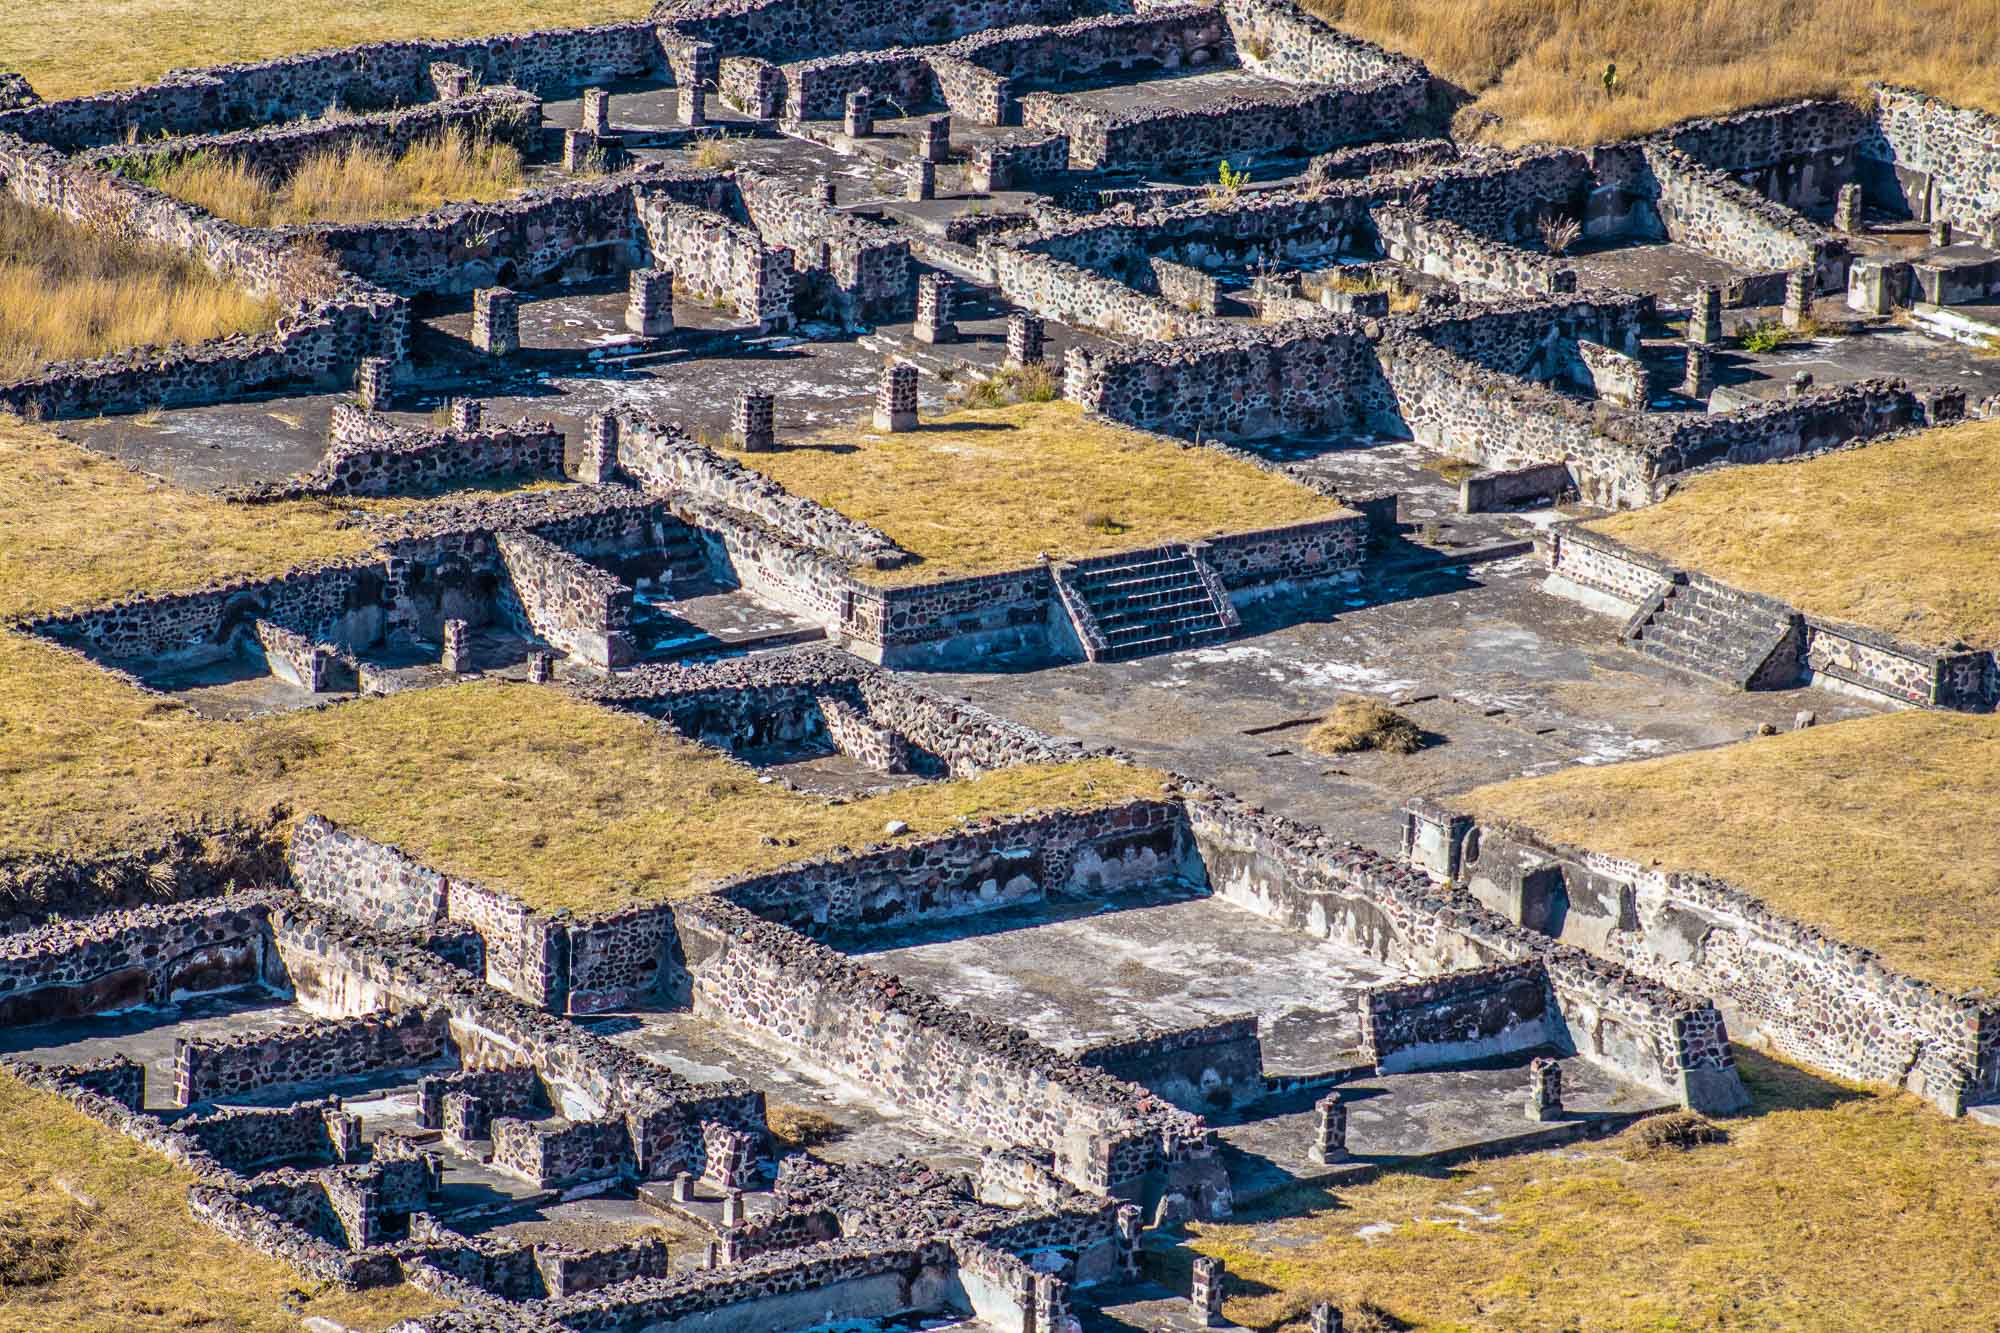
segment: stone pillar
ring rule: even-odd
[[[603,137],[611,134],[610,105],[610,95],[607,90],[599,87],[592,87],[584,90],[582,102],[581,128],[592,135]]]
[[[1007,353],[1006,364],[1013,367],[1023,367],[1042,363],[1045,357],[1045,331],[1041,316],[1025,311],[1015,311],[1009,315],[1007,330]]]
[[[747,392],[737,396],[734,404],[731,435],[745,452],[763,452],[772,450],[775,445],[774,416],[774,398],[771,394]]]
[[[628,302],[625,319],[628,330],[648,338],[662,337],[674,330],[673,284],[674,274],[672,268],[656,267],[631,271],[628,282]]]
[[[1193,1320],[1198,1327],[1212,1327],[1221,1324],[1223,1267],[1219,1261],[1212,1258],[1201,1258],[1194,1261],[1190,1303]]]
[[[1117,1244],[1117,1260],[1120,1272],[1124,1277],[1137,1280],[1140,1270],[1140,1254],[1142,1219],[1141,1210],[1137,1204],[1123,1204],[1118,1207],[1115,1217]]]
[[[375,412],[387,410],[391,397],[392,365],[386,357],[367,357],[360,360],[357,372],[357,387],[360,404],[367,411]]]
[[[1795,329],[1802,327],[1808,317],[1813,297],[1814,276],[1811,268],[1798,268],[1788,272],[1786,277],[1783,306],[1781,318],[1785,327]]]
[[[686,76],[679,89],[680,120],[684,125],[696,127],[706,125],[705,98],[707,90],[715,87],[719,81],[720,57],[717,47],[709,43],[694,43],[688,50]]]
[[[1686,370],[1680,390],[1687,397],[1706,402],[1715,389],[1710,350],[1701,344],[1690,342],[1686,346]]]
[[[1837,193],[1833,221],[1835,229],[1848,234],[1859,234],[1864,231],[1863,212],[1863,191],[1858,184],[1850,183],[1840,187]]]
[[[693,1188],[693,1176],[689,1173],[684,1171],[676,1174],[672,1180],[670,1196],[673,1202],[684,1203],[692,1202],[694,1197]]]
[[[869,137],[873,132],[872,88],[862,87],[850,91],[845,98],[843,128],[846,135],[851,138]]]
[[[610,411],[591,414],[578,465],[578,482],[590,484],[607,484],[614,481],[617,473],[617,454],[620,435],[619,419]]]
[[[936,166],[930,162],[919,159],[908,164],[905,180],[905,199],[909,201],[924,201],[934,199],[936,195]]]
[[[461,674],[471,670],[468,622],[462,619],[448,619],[443,624],[443,646],[441,664],[444,670],[450,673]]]
[[[1348,1114],[1343,1100],[1336,1090],[1314,1104],[1317,1117],[1315,1142],[1310,1155],[1314,1161],[1324,1164],[1336,1164],[1351,1160],[1346,1143]]]
[[[1344,1319],[1341,1311],[1327,1302],[1317,1302],[1311,1309],[1308,1325],[1309,1333],[1344,1333]]]
[[[1722,302],[1720,288],[1710,284],[1702,284],[1696,289],[1691,306],[1687,333],[1688,341],[1706,346],[1718,344],[1722,338]]]
[[[948,162],[950,155],[950,119],[948,115],[938,115],[927,118],[924,122],[921,155],[924,161],[935,164]]]
[[[533,684],[547,684],[552,677],[554,654],[546,649],[537,649],[530,652],[527,663],[527,681]]]
[[[1793,397],[1803,396],[1813,388],[1815,380],[1811,372],[1802,370],[1794,374],[1788,385],[1788,396]]]
[[[1931,222],[1930,229],[1931,244],[1935,248],[1943,248],[1954,244],[1954,230],[1951,222],[1947,219],[1937,218]]]
[[[1544,1122],[1559,1120],[1563,1115],[1562,1084],[1561,1066],[1556,1060],[1538,1056],[1530,1064],[1530,1085],[1526,1105],[1526,1115],[1529,1120]]]
[[[1052,1274],[1036,1274],[1034,1292],[1034,1302],[1036,1318],[1035,1328],[1043,1333],[1064,1333],[1070,1318],[1069,1284]]]
[[[726,1192],[722,1207],[721,1222],[726,1228],[739,1226],[744,1222],[745,1212],[743,1192],[737,1189],[732,1189]]]
[[[720,1267],[720,1246],[715,1242],[709,1242],[706,1247],[702,1267],[707,1270],[714,1270]]]
[[[913,335],[917,340],[930,344],[951,343],[958,341],[959,333],[952,319],[952,307],[955,285],[948,275],[927,272],[918,279],[916,298],[916,313]]]
[[[472,341],[475,348],[489,356],[498,357],[511,356],[519,350],[519,294],[504,287],[478,289],[474,296],[472,320]]]
[[[359,1116],[336,1108],[330,1108],[323,1114],[333,1155],[337,1161],[344,1163],[357,1161],[362,1152],[361,1121]]]
[[[818,203],[828,206],[833,206],[836,202],[836,186],[832,178],[825,176],[816,177],[814,185],[813,197]]]
[[[891,432],[914,430],[917,424],[917,367],[906,363],[895,362],[885,367],[879,386],[874,421],[876,430]]]
[[[439,100],[446,101],[467,96],[476,88],[473,70],[455,63],[442,61],[430,64],[430,74]]]
[[[472,433],[480,430],[483,423],[483,404],[481,400],[466,398],[452,398],[449,403],[450,430],[459,433]]]
[[[574,174],[587,170],[592,163],[592,156],[599,146],[599,138],[585,130],[564,130],[563,139],[562,169],[567,173]]]

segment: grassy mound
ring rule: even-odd
[[[1325,718],[1307,734],[1305,747],[1316,754],[1333,755],[1369,751],[1381,751],[1397,754],[1412,754],[1424,747],[1426,735],[1420,727],[1390,706],[1359,696],[1347,696],[1339,701]]]

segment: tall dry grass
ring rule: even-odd
[[[515,148],[456,128],[415,144],[398,156],[361,144],[309,155],[283,182],[274,182],[242,164],[198,153],[145,176],[145,182],[225,219],[253,227],[309,223],[378,221],[419,215],[453,202],[496,202],[520,190],[523,179],[523,161]]]
[[[50,362],[94,357],[139,346],[202,342],[230,334],[264,331],[274,324],[279,307],[224,281],[187,255],[74,223],[53,212],[34,208],[0,194],[0,382],[25,378]]]
[[[2000,112],[2000,4],[1992,0],[1460,0],[1447,4],[1414,5],[1405,0],[1307,0],[1310,8],[1345,30],[1421,58],[1438,74],[1476,95],[1475,107],[1502,118],[1485,136],[1511,146],[1536,141],[1588,144],[1647,132],[1682,119],[1807,95],[1858,95],[1872,79],[1911,84],[1958,103]],[[1619,90],[1608,94],[1602,80],[1608,64],[1616,64]]]

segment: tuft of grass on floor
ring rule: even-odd
[[[1862,1093],[1743,1050],[1738,1055],[1757,1110],[1727,1122],[1727,1140],[1667,1151],[1646,1150],[1644,1125],[1601,1143],[1494,1159],[1443,1170],[1392,1172],[1352,1189],[1293,1188],[1224,1223],[1191,1223],[1185,1244],[1149,1256],[1156,1274],[1181,1291],[1197,1254],[1226,1264],[1225,1315],[1252,1330],[1301,1330],[1312,1301],[1329,1300],[1354,1316],[1369,1306],[1380,1312],[1373,1326],[1443,1333],[1664,1333],[1668,1330],[1814,1329],[1837,1333],[1985,1327],[2000,1304],[2000,1270],[1988,1261],[2000,1241],[2000,1131],[1968,1120],[1950,1120],[1908,1095]]]
[[[425,37],[453,38],[645,19],[652,0],[396,0],[366,5],[298,4],[275,0],[93,0],[89,22],[79,22],[74,0],[11,0],[0,42],[0,66],[22,71],[45,98],[65,98],[157,80],[171,69],[258,60],[324,48]]]
[[[1975,422],[1795,462],[1732,467],[1692,477],[1662,504],[1591,522],[1592,530],[1737,587],[1778,598],[1807,613],[1853,623],[1929,645],[2000,646],[2000,586],[1975,574],[2000,560],[2000,422]]]
[[[1666,758],[1588,767],[1478,788],[1456,802],[1479,818],[1511,820],[1551,838],[1667,869],[1705,872],[1729,880],[1780,912],[1880,954],[1884,964],[1957,991],[2000,983],[2000,827],[1991,814],[2000,799],[2000,716],[1908,711],[1816,727]]]
[[[195,1178],[152,1151],[87,1118],[56,1097],[0,1073],[0,1327],[27,1330],[238,1330],[277,1333],[298,1329],[302,1318],[319,1316],[356,1329],[378,1329],[448,1307],[408,1285],[350,1293],[313,1281],[285,1265],[234,1243],[188,1214],[185,1194]]]
[[[1350,695],[1339,700],[1328,714],[1306,736],[1304,746],[1315,754],[1332,755],[1369,751],[1380,751],[1397,754],[1412,754],[1423,748],[1427,738],[1422,728],[1391,706],[1366,697]]]
[[[1681,120],[1808,96],[1860,96],[1871,79],[1913,85],[1955,102],[2000,114],[2000,86],[1991,73],[2000,58],[2000,7],[1983,0],[1599,0],[1469,0],[1447,5],[1413,5],[1404,0],[1308,0],[1306,7],[1342,29],[1425,60],[1435,75],[1472,93],[1475,119],[1502,118],[1487,136],[1507,146],[1545,142],[1585,145],[1647,133]]]
[[[1029,567],[1043,554],[1063,559],[1346,514],[1335,502],[1274,473],[1209,449],[1181,444],[1090,418],[1071,403],[1027,402],[929,417],[913,433],[881,434],[857,427],[830,432],[817,440],[739,458],[791,490],[880,529],[922,559],[897,571],[858,570],[860,576],[879,583],[904,584]]]
[[[788,1151],[802,1151],[842,1136],[845,1130],[840,1121],[814,1108],[782,1101],[770,1103],[767,1108],[767,1123],[775,1139]]]
[[[275,182],[238,161],[197,153],[137,174],[144,183],[238,224],[263,227],[324,222],[355,222],[400,219],[433,211],[448,203],[497,202],[520,192],[524,179],[522,158],[514,147],[454,128],[394,155],[366,143],[307,155],[287,178]]]
[[[26,378],[53,362],[97,357],[138,347],[201,343],[229,335],[264,332],[275,326],[279,306],[216,276],[191,256],[160,246],[125,239],[106,229],[86,226],[0,193],[0,383]]]

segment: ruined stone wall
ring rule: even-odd
[[[893,0],[666,0],[652,12],[664,35],[713,44],[725,55],[755,56],[778,63],[837,52],[878,50],[894,46],[942,44],[964,35],[1009,25],[1062,23],[1075,16],[1071,0],[948,0],[925,8],[920,15]]]
[[[1474,895],[1503,911],[1517,910],[1524,894],[1562,894],[1561,938],[1682,989],[1715,998],[1749,1034],[1761,1035],[1784,1054],[1841,1077],[1906,1087],[1954,1114],[1970,1102],[2000,1094],[2000,1004],[1974,996],[1958,996],[1885,967],[1875,955],[1773,912],[1752,894],[1705,876],[1662,871],[1552,842],[1516,825],[1485,826],[1463,839],[1458,877]]]
[[[1052,896],[1094,896],[1126,892],[1186,878],[1193,870],[1192,853],[1178,809],[1162,802],[1140,801],[1107,808],[1053,812],[969,826],[964,831],[789,865],[777,871],[733,879],[716,890],[725,900],[793,928],[813,933],[869,931],[915,920],[975,914]]]
[[[1482,1059],[1558,1044],[1562,1033],[1546,968],[1539,958],[1450,972],[1412,983],[1369,987],[1361,997],[1362,1051],[1380,1072],[1403,1072]]]
[[[1022,569],[936,582],[882,587],[861,585],[844,605],[840,623],[843,643],[852,652],[878,664],[913,668],[942,667],[995,657],[1032,657],[1053,651],[1048,629],[1054,606],[1053,586],[1046,566],[1037,565]]]
[[[1815,274],[1815,290],[1845,291],[1849,256],[1845,241],[1792,210],[1775,203],[1719,171],[1704,166],[1686,154],[1664,145],[1647,145],[1644,156],[1657,192],[1652,200],[1668,238],[1754,272],[1810,268]]]
[[[873,223],[820,203],[774,179],[739,168],[736,183],[744,210],[764,239],[791,250],[802,270],[824,275],[835,294],[838,316],[850,322],[904,312],[912,301],[914,288],[908,239],[895,228]]]
[[[1375,220],[1385,251],[1391,259],[1424,273],[1457,283],[1487,288],[1515,296],[1545,296],[1576,289],[1576,273],[1570,265],[1543,253],[1522,249],[1442,219],[1426,218],[1411,210],[1384,206],[1375,211]]]
[[[1831,207],[1840,186],[1854,180],[1860,164],[1856,148],[1870,136],[1870,116],[1850,101],[1829,99],[1803,101],[1680,123],[1656,137],[1709,167],[1723,171],[1764,197],[1791,209]]]
[[[288,178],[307,157],[369,147],[394,156],[455,130],[512,147],[528,158],[541,153],[541,100],[517,88],[484,88],[460,98],[382,112],[165,141],[113,145],[80,155],[81,162],[140,180],[199,155],[203,160],[238,165],[274,182]]]
[[[1017,188],[1025,181],[1058,175],[1069,170],[1070,142],[1066,135],[1053,133],[1004,143],[976,145],[971,151],[968,178],[972,188],[990,191]]]
[[[154,84],[0,113],[0,134],[13,134],[69,152],[106,145],[216,132],[319,117],[332,110],[373,111],[406,105],[438,96],[430,67],[444,61],[469,68],[485,86],[509,85],[540,95],[664,71],[655,24],[638,22],[470,38],[387,42],[308,53],[266,61],[175,72]]]
[[[535,420],[465,432],[400,426],[350,403],[335,404],[330,448],[317,466],[293,479],[234,491],[228,497],[239,502],[270,502],[333,494],[376,496],[453,489],[468,483],[514,477],[558,479],[564,477],[564,434],[552,424]]]
[[[1489,239],[1514,244],[1539,240],[1539,221],[1546,214],[1573,217],[1580,213],[1593,183],[1593,163],[1587,155],[1574,149],[1524,151],[1467,161],[1424,174],[1412,193],[1409,207],[1422,219],[1450,223]]]
[[[527,631],[574,659],[602,669],[628,665],[636,654],[629,635],[633,606],[633,589],[606,571],[537,536],[521,531],[499,533],[495,539],[509,579],[509,588]]]
[[[1944,219],[1965,230],[1975,230],[2000,213],[2000,117],[1974,109],[1962,108],[1906,87],[1876,86],[1873,124],[1858,144],[1864,178],[1872,202],[1926,221]]]
[[[328,1124],[329,1115],[339,1114],[340,1099],[332,1097],[299,1102],[285,1108],[228,1107],[209,1114],[183,1117],[174,1126],[230,1170],[245,1176],[278,1163],[331,1163],[337,1159]]]
[[[1702,1110],[1732,1110],[1747,1104],[1720,1015],[1712,1005],[1506,920],[1464,890],[1438,887],[1418,871],[1289,820],[1253,809],[1219,792],[1198,788],[1185,803],[1192,828],[1216,896],[1315,938],[1334,940],[1422,975],[1538,959],[1546,969],[1561,1020],[1560,1041],[1625,1077]]]
[[[980,249],[988,259],[1001,293],[1012,303],[1072,326],[1152,341],[1180,338],[1202,331],[1210,322],[1202,315],[1060,259],[988,241]]]
[[[1222,535],[1198,543],[1195,548],[1202,561],[1218,575],[1226,589],[1234,596],[1275,583],[1291,583],[1342,576],[1358,570],[1365,558],[1369,524],[1364,514],[1342,513],[1337,516],[1274,528]]]
[[[280,1086],[316,1083],[359,1073],[418,1066],[444,1057],[450,1051],[444,1014],[407,1009],[394,1015],[317,1021],[234,1038],[176,1039],[175,1056],[176,1099],[183,1105]]]
[[[826,56],[783,65],[779,68],[786,86],[786,114],[793,120],[842,120],[847,97],[852,91],[869,90],[871,109],[895,115],[907,115],[931,106],[941,100],[926,53],[905,46],[886,49]]]
[[[1252,55],[1258,72],[1293,82],[1347,85],[1365,89],[1379,81],[1427,94],[1431,76],[1420,62],[1341,32],[1288,0],[1223,0],[1222,8],[1238,44]]]
[[[782,327],[792,318],[794,256],[787,247],[767,245],[756,229],[735,223],[718,213],[665,199],[651,198],[640,201],[637,217],[653,262],[674,270],[676,287],[695,299],[722,302],[741,318]]]
[[[812,1062],[984,1142],[1028,1145],[1055,1155],[1058,1173],[1085,1189],[1129,1188],[1174,1163],[1208,1156],[1209,1132],[1196,1117],[1165,1108],[1138,1090],[1060,1056],[1015,1029],[953,1008],[719,898],[683,902],[677,913],[694,983],[695,1010],[747,1028],[796,1051]]]
[[[564,1188],[588,1182],[620,1178],[635,1170],[630,1135],[622,1118],[566,1122],[533,1122],[500,1116],[491,1123],[494,1168],[521,1177],[539,1188]]]
[[[107,912],[0,935],[0,1026],[52,1021],[261,984],[265,977],[266,899],[258,894],[241,893],[187,903]]]
[[[1654,450],[1658,475],[1666,476],[1724,460],[1733,464],[1764,462],[1796,456],[1919,425],[1940,424],[1956,418],[1954,406],[1940,403],[1938,411],[1905,381],[1880,378],[1850,382],[1725,413],[1701,415],[1679,414],[1659,420]]]
[[[1121,74],[1150,69],[1177,70],[1234,65],[1236,57],[1232,35],[1219,10],[1207,4],[1154,4],[1138,12],[1100,14],[1052,27],[1016,26],[983,32],[955,41],[948,49],[950,55],[1004,77],[1012,87],[1059,85],[1113,72]]]
[[[291,885],[308,900],[330,907],[372,927],[389,930],[412,930],[426,928],[445,917],[447,884],[443,875],[414,861],[398,849],[347,833],[318,815],[309,815],[299,822],[288,850]]]
[[[679,429],[652,418],[629,412],[619,414],[618,465],[652,493],[666,492],[714,502],[753,517],[810,548],[852,562],[887,568],[906,562],[909,556],[886,535],[817,503],[789,493],[775,481],[695,441]]]
[[[1078,1062],[1152,1091],[1174,1105],[1196,1114],[1215,1113],[1258,1100],[1266,1091],[1257,1016],[1242,1015],[1119,1041],[1100,1043],[1074,1053]]]

